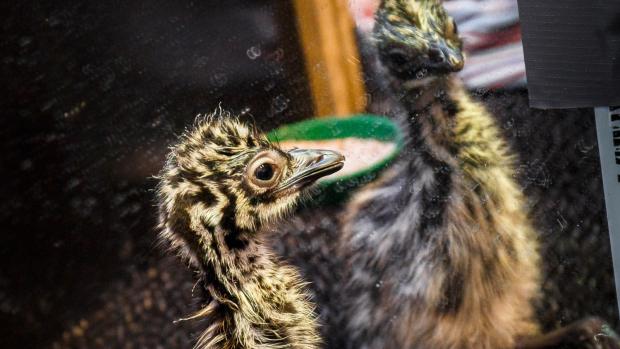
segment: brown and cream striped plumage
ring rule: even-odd
[[[526,215],[525,201],[511,174],[512,160],[491,119],[482,108],[471,102],[456,83],[444,80],[435,82],[443,85],[445,96],[421,107],[419,114],[410,115],[410,149],[394,167],[378,181],[358,194],[350,204],[344,227],[345,234],[341,240],[349,267],[347,287],[344,292],[348,301],[343,316],[354,339],[352,348],[511,348],[517,337],[536,333],[532,302],[538,294],[538,257],[536,237]]]
[[[202,309],[192,318],[207,318],[209,324],[198,340],[197,348],[316,348],[320,343],[312,304],[309,300],[298,272],[278,259],[256,234],[262,226],[277,219],[294,207],[305,187],[321,176],[334,172],[342,166],[342,157],[334,153],[299,150],[284,152],[252,128],[242,124],[219,110],[220,115],[204,118],[173,147],[161,177],[159,196],[161,236],[201,273],[204,286],[210,298]]]
[[[462,69],[461,45],[453,22],[446,14],[438,1],[393,1],[385,0],[378,12],[375,37],[381,61],[393,77],[391,84],[405,111],[398,116],[408,135],[407,151],[390,171],[354,197],[345,220],[341,246],[349,267],[346,277],[345,304],[342,318],[351,337],[350,348],[466,348],[497,349],[513,347],[519,337],[537,333],[533,307],[539,291],[539,261],[537,237],[528,219],[526,203],[514,177],[513,159],[492,118],[482,106],[472,101],[458,80],[448,73]]]

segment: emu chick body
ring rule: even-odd
[[[409,140],[413,149],[407,154],[385,175],[356,196],[350,205],[344,228],[343,244],[349,269],[346,290],[348,302],[344,315],[355,344],[351,347],[368,348],[512,348],[517,337],[534,334],[536,330],[532,303],[538,295],[539,261],[536,236],[527,218],[525,201],[513,178],[512,160],[490,116],[461,91],[461,86],[454,82],[445,81],[445,97],[428,105],[428,114],[415,115]]]
[[[341,247],[347,266],[344,309],[341,315],[351,338],[350,348],[504,349],[514,347],[518,338],[537,334],[533,305],[539,294],[539,260],[537,236],[528,218],[526,202],[515,179],[513,158],[501,136],[493,118],[484,108],[470,98],[458,79],[448,73],[462,68],[461,45],[451,18],[446,15],[438,1],[384,0],[377,16],[375,39],[382,62],[389,70],[391,88],[402,107],[396,116],[408,135],[406,150],[397,163],[377,181],[357,194],[348,207]]]
[[[237,122],[224,113],[216,119],[212,117],[200,122],[196,128],[184,136],[179,144],[173,148],[161,177],[159,196],[161,235],[166,240],[199,271],[210,298],[205,306],[194,318],[206,317],[209,324],[198,340],[197,348],[316,348],[319,342],[316,319],[298,272],[279,260],[263,243],[257,233],[261,226],[276,219],[294,207],[304,187],[322,174],[305,171],[327,156],[323,154],[305,163],[299,150],[287,153],[280,150],[255,130]],[[340,165],[332,166],[325,174],[330,174],[341,167],[341,158]],[[261,179],[269,177],[268,182]]]

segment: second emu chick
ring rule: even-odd
[[[537,334],[533,302],[538,294],[539,260],[536,235],[528,219],[524,198],[514,178],[513,158],[506,146],[492,117],[482,106],[471,99],[456,77],[449,74],[464,67],[460,43],[453,20],[446,13],[438,0],[384,0],[376,16],[375,38],[380,59],[389,72],[391,85],[407,113],[400,120],[408,135],[407,151],[390,171],[357,195],[350,204],[341,244],[350,267],[345,292],[348,298],[343,314],[355,348],[509,349],[515,346],[518,338]]]
[[[380,61],[386,69],[390,86],[400,108],[397,116],[408,134],[407,150],[393,167],[378,180],[356,195],[349,206],[340,245],[348,265],[341,317],[349,334],[348,348],[504,349],[515,348],[564,348],[568,344],[584,347],[617,348],[616,339],[601,330],[601,320],[588,319],[543,336],[539,336],[534,311],[534,303],[539,295],[540,275],[537,234],[529,220],[526,201],[516,181],[512,155],[503,139],[494,119],[482,105],[472,100],[458,78],[451,74],[463,68],[462,45],[454,22],[445,12],[439,0],[383,0],[377,13],[374,35]]]
[[[271,222],[293,209],[305,189],[319,178],[339,170],[343,165],[344,157],[332,151],[298,149],[284,152],[254,129],[238,122],[222,111],[218,115],[207,118],[183,136],[179,144],[173,148],[161,176],[159,199],[161,236],[199,271],[210,298],[206,305],[195,317],[206,317],[209,324],[198,340],[197,348],[293,348],[308,349],[317,348],[320,342],[313,307],[308,299],[298,272],[278,259],[256,234],[264,224]]]

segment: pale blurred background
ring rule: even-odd
[[[460,35],[463,39],[466,53],[466,64],[460,75],[470,88],[512,88],[525,86],[525,69],[517,4],[517,0],[446,0],[444,6],[457,23]],[[374,24],[374,13],[379,4],[380,0],[350,0],[349,5],[358,29],[363,35],[370,35]]]

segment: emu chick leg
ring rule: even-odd
[[[612,329],[603,321],[596,317],[589,317],[573,323],[569,325],[542,335],[523,338],[518,341],[515,349],[620,349],[620,339]]]

